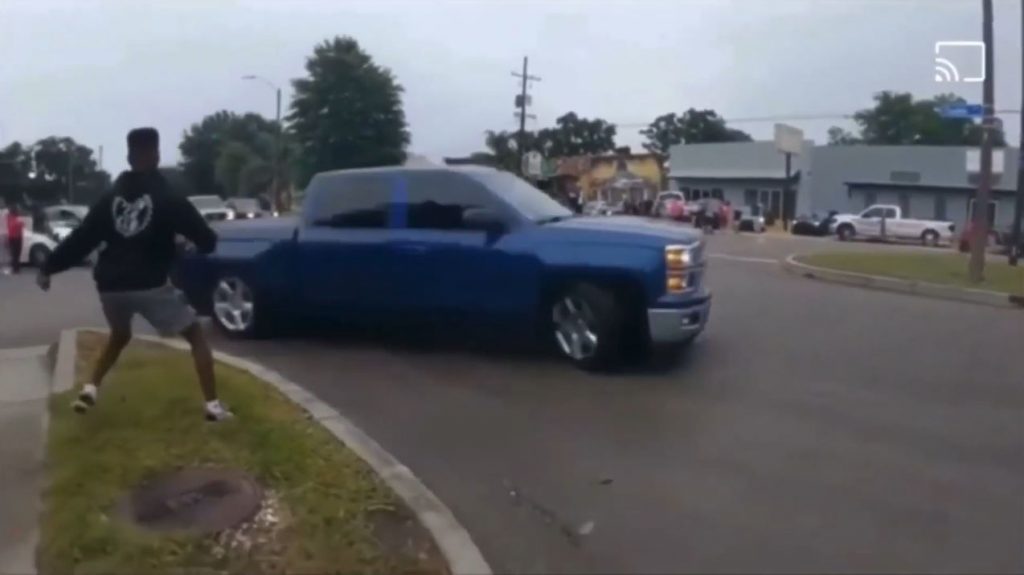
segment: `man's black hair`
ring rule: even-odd
[[[128,134],[127,139],[129,152],[157,149],[159,146],[159,132],[154,128],[148,127],[132,129]]]

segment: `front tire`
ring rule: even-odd
[[[230,337],[237,338],[254,338],[265,334],[265,311],[260,304],[255,290],[243,279],[237,276],[222,276],[215,283],[211,293],[211,314],[213,321],[222,333]]]
[[[557,348],[563,356],[582,369],[591,371],[612,368],[622,361],[622,337],[625,330],[625,311],[613,292],[593,284],[585,283],[576,285],[560,293],[551,304],[552,334]]]
[[[42,268],[50,256],[51,250],[47,247],[43,245],[35,245],[30,248],[29,255],[29,263],[36,268]]]
[[[848,241],[852,240],[855,235],[855,231],[852,225],[846,224],[837,227],[837,236],[840,241]]]

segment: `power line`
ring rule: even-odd
[[[728,124],[757,123],[774,122],[813,121],[820,120],[850,120],[854,119],[854,114],[846,113],[836,113],[824,114],[812,114],[802,115],[798,114],[763,116],[732,118],[722,118]],[[651,122],[613,123],[618,128],[644,128],[649,126]],[[1018,115],[1022,111],[1018,109],[996,110],[995,115]]]

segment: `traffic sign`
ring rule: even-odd
[[[985,114],[984,104],[971,104],[963,103],[961,104],[954,104],[943,107],[937,110],[941,117],[949,119],[967,119],[982,118]]]

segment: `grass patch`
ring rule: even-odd
[[[234,421],[210,425],[204,422],[201,397],[189,355],[153,344],[133,343],[105,382],[97,407],[83,417],[71,411],[72,391],[52,398],[48,451],[48,486],[45,492],[39,560],[40,573],[133,573],[208,572],[231,573],[447,573],[447,567],[427,533],[366,464],[276,390],[245,372],[218,363],[217,371],[220,394],[239,417]],[[270,495],[277,520],[250,547],[233,546],[230,531],[216,535],[154,534],[124,523],[113,514],[116,502],[130,489],[156,475],[185,466],[211,466],[238,468],[253,475]],[[105,340],[105,336],[86,332],[79,336],[78,384]]]
[[[953,253],[939,254],[863,252],[832,252],[797,257],[797,261],[811,265],[843,271],[890,277],[909,280],[982,289],[1024,296],[1024,267],[1012,267],[1002,262],[986,261],[984,275],[986,280],[979,284],[969,282],[967,275],[968,255]]]

